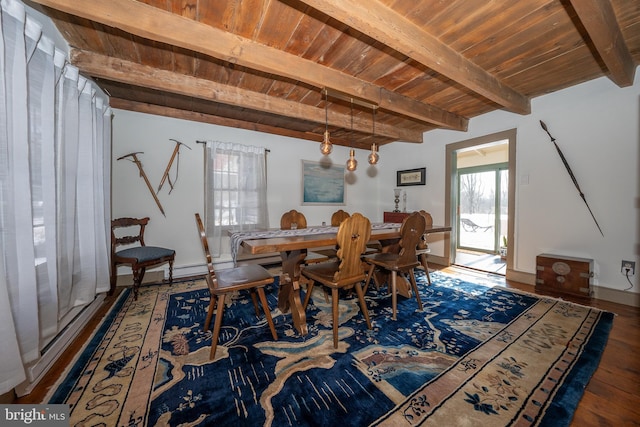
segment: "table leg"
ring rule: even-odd
[[[278,298],[278,307],[284,313],[291,311],[294,326],[302,336],[307,335],[308,331],[306,320],[306,316],[300,296],[300,266],[306,256],[306,249],[282,252],[281,253],[283,277],[280,284]]]

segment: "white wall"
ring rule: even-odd
[[[426,133],[423,144],[397,142],[380,148],[381,160],[375,169],[366,162],[367,151],[355,150],[360,163],[353,184],[348,184],[346,211],[359,211],[374,221],[382,221],[382,211],[392,210],[397,170],[427,167],[426,186],[403,187],[407,194],[407,211],[425,209],[431,213],[436,224],[445,224],[445,148],[448,144],[513,128],[517,129],[517,176],[514,254],[514,270],[535,275],[535,256],[544,252],[595,259],[595,285],[616,290],[625,289],[629,285],[620,270],[621,259],[638,261],[639,210],[639,106],[640,84],[637,77],[633,87],[621,88],[602,78],[532,100],[532,113],[525,116],[498,111],[471,119],[468,132],[438,130]],[[321,156],[317,143],[253,132],[116,110],[114,119],[113,166],[113,217],[149,215],[152,219],[149,233],[158,239],[155,243],[169,245],[177,249],[176,265],[201,264],[201,252],[195,231],[193,212],[203,211],[203,152],[196,140],[213,139],[263,146],[270,149],[268,168],[270,222],[276,228],[281,213],[294,208],[303,211],[312,225],[327,221],[335,207],[300,206],[300,159],[319,160]],[[170,196],[167,187],[159,194],[168,216],[160,214],[133,164],[114,159],[131,151],[145,151],[141,158],[153,184],[157,186],[173,149],[171,137],[192,146],[192,150],[182,150],[179,181]],[[539,125],[540,120],[544,121],[566,156],[585,195],[604,232],[601,236],[546,134]],[[346,162],[348,149],[336,146],[330,158],[335,162]],[[431,245],[434,255],[444,256],[444,245],[437,239]],[[639,293],[637,284],[630,292]],[[372,169],[378,173],[369,176]]]
[[[534,274],[537,254],[548,253],[594,259],[595,265],[594,285],[621,291],[630,285],[620,272],[621,260],[639,261],[639,162],[639,106],[640,84],[637,72],[633,87],[619,88],[605,77],[532,100],[532,113],[525,116],[496,111],[470,120],[468,132],[440,130],[426,133],[423,145],[394,144],[386,150],[394,150],[398,158],[409,159],[402,163],[396,162],[392,167],[412,168],[427,165],[427,186],[412,188],[410,199],[423,199],[426,209],[431,212],[436,223],[444,222],[445,146],[449,144],[513,128],[517,129],[517,176],[514,257],[514,270]],[[548,137],[540,125],[539,120],[544,121],[565,155],[604,233],[602,237]],[[631,279],[635,286],[630,292],[638,294],[637,275]],[[381,187],[384,195],[389,194],[390,188]]]
[[[378,185],[380,178],[366,160],[367,152],[358,149],[359,168],[353,173],[346,176],[346,206],[301,206],[301,159],[316,161],[323,159],[317,143],[250,131],[192,122],[115,109],[113,125],[112,217],[131,216],[138,217],[147,216],[151,218],[148,228],[148,244],[162,245],[174,248],[177,252],[175,266],[190,266],[205,263],[196,229],[194,217],[195,212],[204,213],[204,148],[197,140],[218,140],[265,147],[270,150],[267,156],[269,218],[271,227],[279,227],[280,216],[286,211],[295,209],[304,213],[309,224],[320,224],[324,221],[330,222],[331,214],[340,207],[350,212],[360,212],[375,222],[382,221],[382,209],[378,203]],[[192,150],[181,148],[178,179],[172,192],[168,195],[169,187],[166,182],[158,196],[167,216],[161,214],[135,165],[129,161],[116,159],[128,153],[142,151],[139,158],[154,189],[158,187],[175,145],[169,138],[175,139],[188,145]],[[335,146],[330,158],[336,163],[345,164],[348,157],[348,148]],[[391,197],[385,208],[393,209],[393,201]],[[170,175],[175,177],[175,162]]]

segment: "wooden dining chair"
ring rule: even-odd
[[[343,210],[339,209],[331,215],[331,227],[338,227],[345,220],[350,217],[350,214]],[[327,260],[337,260],[337,247],[333,248],[315,249],[313,252],[327,258]]]
[[[306,218],[303,213],[302,213],[294,209],[284,213],[281,217],[280,224],[280,228],[284,230],[295,229],[300,229],[307,228],[307,223]]]
[[[398,273],[408,273],[412,289],[416,297],[419,309],[423,309],[422,303],[419,294],[415,277],[414,268],[420,266],[416,253],[417,247],[424,235],[426,226],[424,217],[417,211],[404,218],[400,232],[401,237],[398,243],[399,252],[393,253],[386,252],[367,255],[363,256],[363,260],[369,264],[369,270],[367,276],[367,281],[364,288],[366,293],[370,281],[374,274],[374,269],[379,268],[389,271],[391,274],[390,292],[392,296],[393,319],[396,320],[397,310],[397,277]]]
[[[265,286],[274,282],[273,276],[263,267],[257,264],[251,264],[215,271],[209,249],[208,242],[200,215],[196,213],[195,218],[207,264],[208,272],[205,277],[210,292],[211,298],[204,326],[205,331],[209,329],[214,310],[217,306],[210,355],[210,360],[215,359],[216,351],[224,313],[226,296],[233,292],[246,290],[250,291],[256,313],[259,317],[258,305],[256,301],[255,292],[257,293],[263,308],[273,339],[277,341],[277,334],[264,291]]]
[[[149,217],[141,218],[122,217],[111,221],[111,261],[110,294],[115,291],[117,279],[117,269],[119,265],[128,265],[132,268],[134,300],[137,300],[139,288],[143,280],[147,268],[159,266],[165,263],[169,263],[169,283],[172,284],[173,278],[173,265],[175,257],[175,250],[156,246],[146,246],[145,241],[145,229],[149,221]],[[124,249],[117,250],[121,246],[128,246]]]
[[[306,266],[301,270],[301,274],[310,280],[303,305],[305,311],[315,283],[319,283],[325,287],[331,289],[333,328],[333,336],[334,348],[338,348],[339,308],[339,293],[341,289],[355,288],[359,303],[368,328],[372,328],[363,292],[362,283],[366,278],[365,267],[360,259],[364,252],[371,233],[371,225],[370,220],[358,213],[354,213],[351,217],[342,222],[338,229],[337,238],[338,249],[337,254],[338,260]]]
[[[299,229],[303,229],[307,228],[307,221],[304,214],[294,209],[284,213],[281,217],[280,223],[280,227],[282,230]],[[305,264],[310,264],[328,261],[330,257],[313,251],[308,251],[304,261]]]
[[[332,214],[331,221],[331,226],[337,227],[338,226],[346,219],[350,217],[349,213],[341,209],[338,210]]]
[[[420,241],[416,250],[416,254],[420,263],[425,271],[427,278],[428,284],[431,285],[431,281],[430,277],[428,264],[427,259],[428,254],[431,252],[427,241],[427,232],[422,237]],[[433,221],[432,217],[429,213],[424,210],[419,210],[420,214],[425,218],[425,224],[427,228],[433,225]]]

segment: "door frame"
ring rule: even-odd
[[[458,198],[457,167],[457,151],[501,140],[508,139],[508,210],[507,233],[507,256],[506,265],[507,271],[505,276],[508,280],[513,267],[515,241],[514,243],[515,207],[516,157],[516,143],[517,129],[508,130],[470,139],[446,145],[445,195],[445,221],[452,229],[445,239],[445,253],[448,257],[449,264],[452,264],[455,258],[455,244],[458,234],[457,214]]]

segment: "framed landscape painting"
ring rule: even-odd
[[[324,165],[318,162],[302,160],[302,205],[345,205],[345,167],[334,165]]]

